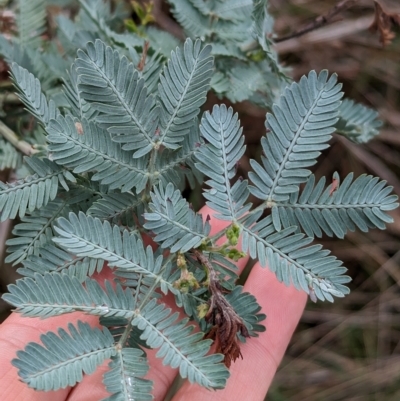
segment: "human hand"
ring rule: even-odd
[[[190,400],[195,401],[229,401],[233,400],[250,401],[262,401],[265,396],[304,308],[307,298],[305,293],[278,282],[275,275],[266,268],[262,269],[258,263],[253,268],[244,286],[244,290],[254,295],[267,317],[265,323],[267,330],[257,337],[248,339],[246,343],[241,345],[243,360],[239,358],[230,367],[231,376],[225,389],[212,392],[197,385],[185,382],[172,401]],[[0,326],[0,353],[2,360],[0,367],[0,391],[2,401],[83,401],[97,401],[105,398],[109,395],[101,383],[103,374],[107,369],[107,362],[91,375],[85,375],[82,381],[73,388],[68,388],[52,392],[35,391],[19,380],[16,369],[9,363],[16,355],[16,351],[24,348],[28,342],[40,341],[40,335],[50,331],[54,331],[61,327],[65,329],[69,323],[79,320],[86,322],[93,326],[99,326],[97,317],[76,312],[43,320],[38,318],[27,318],[14,313]],[[163,400],[178,371],[162,365],[162,359],[155,358],[156,351],[146,350],[150,367],[150,371],[146,378],[154,381],[153,393],[156,401]],[[225,227],[227,222],[212,219],[211,224],[212,228],[211,235]],[[104,268],[98,279],[103,280],[112,274],[110,268]],[[248,257],[236,262],[240,273],[245,267]],[[172,297],[166,297],[165,302],[177,310]],[[204,207],[201,211],[204,217],[213,212],[209,209]]]

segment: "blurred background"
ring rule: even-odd
[[[347,235],[343,241],[324,237],[321,243],[345,263],[353,280],[350,284],[351,294],[343,299],[337,299],[334,304],[309,302],[266,400],[273,401],[378,401],[400,401],[400,210],[390,212],[396,221],[385,231],[372,230],[366,234],[358,231]],[[356,177],[364,173],[380,177],[392,185],[396,194],[400,195],[400,27],[393,24],[391,32],[383,32],[387,39],[384,47],[379,33],[368,30],[374,20],[374,0],[355,1],[326,24],[302,36],[289,38],[279,42],[276,46],[281,62],[291,69],[291,74],[296,80],[313,69],[319,71],[327,67],[330,72],[337,72],[347,97],[378,110],[384,123],[380,135],[366,145],[355,145],[342,137],[334,137],[329,148],[320,158],[314,172],[318,178],[324,175],[329,177],[336,171],[343,177],[353,170]],[[340,1],[326,0],[270,0],[270,13],[275,17],[276,38],[284,38],[305,27],[317,17],[328,13]],[[260,138],[265,133],[264,122],[266,111],[248,103],[234,104],[235,110],[239,111],[249,150],[240,165],[241,174],[245,177],[249,169],[248,158],[258,158]],[[5,292],[7,284],[16,279],[15,268],[3,264],[0,268],[0,292]],[[400,0],[378,1],[387,13],[397,17],[400,25]],[[4,243],[11,230],[11,223],[6,221],[0,225],[0,265],[4,255]],[[196,206],[201,206],[200,191],[196,190],[187,195]],[[9,314],[8,306],[0,299],[0,320]],[[7,73],[0,75],[0,87],[9,84]],[[206,108],[218,101],[211,94]],[[2,171],[0,179],[6,182],[9,172]],[[168,13],[168,7],[163,3],[163,10]]]
[[[372,230],[366,234],[359,231],[348,234],[344,240],[323,239],[323,245],[344,262],[353,280],[350,284],[351,292],[346,298],[335,300],[335,304],[309,302],[266,400],[275,401],[351,401],[400,400],[400,268],[400,213],[397,209],[392,215],[396,221],[384,231]],[[317,176],[330,175],[337,170],[342,177],[353,170],[356,176],[366,173],[381,177],[394,187],[394,192],[400,196],[400,28],[393,28],[393,42],[383,47],[378,34],[367,30],[374,18],[374,1],[363,0],[334,18],[335,22],[300,37],[281,42],[277,46],[281,60],[293,69],[293,76],[297,79],[312,69],[319,70],[325,68],[338,73],[339,81],[343,82],[346,96],[378,110],[384,123],[380,135],[366,145],[355,145],[341,137],[335,137],[330,148],[320,159],[315,171]],[[278,37],[286,35],[303,26],[319,15],[324,15],[339,1],[271,0],[271,11],[276,19],[275,29]],[[400,1],[379,1],[384,9],[400,17]]]

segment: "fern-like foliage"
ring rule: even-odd
[[[158,109],[155,104],[155,100],[152,95],[148,95],[143,78],[139,78],[139,74],[125,56],[121,57],[118,52],[113,50],[98,39],[95,43],[89,43],[87,47],[87,53],[80,50],[75,64],[78,77],[78,87],[82,98],[91,104],[93,108],[99,112],[96,121],[109,131],[116,142],[123,143],[123,150],[136,150],[133,157],[139,157],[149,153],[155,145],[154,137],[158,121]]]
[[[130,193],[111,193],[105,195],[90,207],[87,213],[92,216],[100,218],[102,220],[107,220],[113,223],[121,223],[126,226],[134,227],[135,225],[134,219],[138,214],[138,209],[142,204],[142,200],[136,196]]]
[[[202,216],[192,211],[188,203],[182,196],[179,190],[175,190],[172,184],[168,184],[165,189],[161,186],[154,189],[154,193],[151,194],[152,202],[148,204],[152,213],[145,213],[144,217],[147,221],[144,227],[157,235],[153,239],[160,244],[162,248],[171,248],[171,252],[186,252],[191,249],[199,247],[206,239],[209,233],[211,228],[208,222],[203,223]]]
[[[108,392],[113,395],[104,399],[104,401],[115,401],[138,400],[149,401],[153,399],[151,393],[152,387],[152,382],[142,378],[147,374],[149,367],[143,351],[133,348],[124,348],[111,358],[109,365],[110,370],[105,373],[103,381]]]
[[[212,188],[209,191],[204,193],[204,198],[209,199],[208,204],[213,210],[218,212],[217,218],[221,219],[235,221],[251,208],[251,204],[244,205],[248,197],[249,193],[247,186],[247,181],[238,181],[232,187],[230,181],[236,174],[236,166],[245,151],[244,140],[237,114],[233,115],[232,108],[227,109],[225,105],[221,106],[214,106],[212,114],[206,112],[201,121],[201,134],[209,143],[206,147],[202,147],[196,155],[198,162],[196,166],[199,170],[211,179],[205,182]]]
[[[65,274],[55,273],[46,273],[43,275],[36,273],[32,278],[28,277],[17,281],[16,284],[9,285],[9,292],[6,296],[7,301],[17,307],[20,312],[24,315],[32,317],[44,317],[55,316],[76,311],[83,311],[88,314],[106,317],[115,316],[126,318],[132,317],[136,306],[134,297],[130,289],[124,290],[118,283],[114,291],[109,281],[105,281],[105,290],[101,287],[97,281],[89,278],[85,281],[85,286],[75,277],[71,277]],[[52,299],[49,299],[48,289],[51,289]]]
[[[345,100],[341,105],[341,85],[325,70],[308,74],[289,86],[273,50],[272,19],[267,10],[265,0],[226,0],[222,1],[170,0],[173,14],[189,36],[183,43],[150,26],[128,34],[122,19],[128,17],[121,2],[79,0],[80,9],[74,21],[59,16],[57,28],[51,31],[58,45],[41,46],[41,36],[45,28],[44,0],[20,1],[28,17],[17,38],[0,37],[0,49],[11,66],[11,76],[23,105],[40,122],[40,127],[17,105],[16,113],[6,117],[6,123],[21,114],[22,122],[13,123],[22,139],[37,146],[39,153],[24,160],[30,175],[20,168],[17,181],[0,184],[0,219],[20,217],[9,245],[7,262],[13,262],[24,277],[13,284],[3,298],[24,316],[45,318],[77,311],[98,317],[104,331],[81,324],[43,335],[40,343],[30,344],[13,361],[23,381],[37,390],[54,390],[75,384],[109,358],[109,370],[102,376],[111,401],[151,400],[152,383],[144,378],[150,367],[143,350],[153,348],[164,364],[178,369],[182,377],[209,389],[224,388],[229,373],[225,366],[241,356],[239,342],[263,332],[264,311],[253,296],[237,286],[238,272],[236,261],[247,254],[275,272],[278,280],[308,293],[311,298],[331,301],[348,293],[346,267],[321,246],[312,242],[323,233],[343,237],[348,230],[382,228],[392,219],[387,212],[399,205],[386,182],[369,176],[339,178],[336,172],[328,186],[322,178],[317,184],[310,170],[335,131],[361,143],[376,134],[378,125],[374,112]],[[235,174],[246,148],[238,116],[231,108],[221,104],[199,115],[210,90],[233,101],[249,101],[268,108],[261,161],[250,160],[252,186]],[[215,234],[211,229],[210,218],[197,213],[186,198],[186,184],[196,189],[188,199],[198,206],[196,185],[205,182],[204,197],[216,217],[229,225]],[[0,156],[0,168],[16,167],[18,150],[5,146]],[[166,307],[162,300],[169,292],[186,318],[178,319],[179,313]],[[99,283],[96,275],[106,264],[114,280]],[[255,209],[248,200],[250,192],[262,201]],[[213,339],[216,343],[217,354],[209,354]],[[201,332],[188,325],[189,319],[196,323]],[[139,18],[150,18],[147,8]]]
[[[178,149],[174,150],[165,149],[159,156],[156,161],[154,176],[159,178],[159,179],[165,187],[169,182],[173,183],[176,187],[181,188],[186,179],[187,179],[191,187],[195,187],[196,182],[202,183],[202,176],[195,166],[195,157],[199,150],[204,144],[200,137],[199,129],[196,118],[194,124],[186,134]]]
[[[85,257],[77,257],[63,250],[59,247],[52,244],[46,244],[43,246],[38,246],[37,251],[38,255],[32,254],[22,261],[22,267],[18,268],[17,272],[22,275],[28,277],[33,277],[37,273],[43,275],[48,272],[57,272],[64,273],[72,277],[76,277],[80,282],[84,282],[86,278],[91,276],[96,272],[98,273],[102,270],[105,260]]]
[[[347,269],[342,266],[342,262],[333,256],[328,256],[330,251],[321,249],[321,245],[306,246],[312,242],[313,238],[307,237],[300,233],[295,235],[296,225],[277,232],[274,226],[270,215],[254,224],[254,216],[250,217],[243,226],[242,239],[242,248],[253,258],[258,258],[262,267],[267,265],[276,275],[278,280],[288,285],[292,284],[297,288],[308,292],[313,291],[319,299],[333,302],[333,295],[342,297],[350,291],[343,283],[349,282],[351,278],[342,275]]]
[[[84,118],[81,122],[75,121],[71,116],[64,117],[60,115],[56,120],[52,120],[47,129],[49,134],[47,139],[50,143],[49,150],[52,158],[57,164],[72,169],[74,173],[96,172],[91,179],[109,187],[109,189],[121,189],[123,192],[135,187],[137,192],[143,190],[148,180],[146,172],[146,158],[132,159],[132,152],[123,151],[119,144],[112,142],[107,132]]]
[[[288,80],[279,64],[270,39],[273,25],[273,19],[266,9],[266,0],[254,1],[232,0],[208,2],[197,0],[169,0],[174,16],[184,29],[188,37],[200,37],[212,43],[213,47],[212,53],[216,59],[216,73],[225,75],[226,85],[217,84],[213,79],[212,86],[213,90],[223,95],[233,102],[248,100],[261,105],[270,107],[272,104],[271,89],[275,88],[279,90],[282,84]],[[241,76],[240,72],[245,75]]]
[[[379,134],[379,129],[382,125],[382,121],[378,120],[378,112],[361,104],[358,104],[351,100],[345,99],[342,103],[339,109],[339,119],[336,125],[337,134],[338,133],[346,137],[356,143],[364,143],[369,141]]]
[[[147,26],[146,33],[151,45],[154,49],[165,57],[169,58],[172,51],[173,51],[180,45],[180,41],[170,33],[159,29],[154,26]]]
[[[216,388],[223,387],[228,373],[226,369],[222,364],[218,364],[221,360],[221,355],[213,355],[205,356],[210,349],[211,340],[202,340],[203,333],[187,335],[193,330],[194,326],[186,326],[188,318],[176,323],[178,314],[171,315],[170,309],[165,309],[164,305],[157,305],[154,300],[150,302],[137,314],[135,310],[135,299],[130,289],[123,290],[118,283],[115,291],[107,281],[104,289],[94,280],[87,279],[84,288],[76,278],[72,278],[66,275],[55,273],[51,274],[47,273],[44,276],[37,274],[32,278],[19,279],[16,285],[10,285],[6,300],[16,306],[21,313],[28,316],[53,316],[77,310],[106,317],[113,316],[128,318],[136,314],[131,324],[143,331],[141,338],[146,340],[149,346],[160,349],[156,356],[164,359],[164,363],[179,368],[182,376],[209,388]],[[48,376],[46,385],[36,382],[33,386],[38,389],[50,388],[49,380]],[[48,288],[53,289],[51,302],[48,297]]]
[[[6,252],[10,253],[6,259],[6,263],[10,263],[17,264],[24,260],[31,255],[38,255],[40,248],[50,243],[54,234],[52,229],[52,225],[55,219],[67,212],[69,208],[66,202],[56,199],[45,206],[34,212],[29,216],[25,216],[21,218],[22,223],[16,225],[12,231],[13,237],[5,243],[9,246]]]
[[[12,183],[6,184],[0,182],[0,208],[1,212],[0,221],[3,221],[9,218],[15,218],[18,214],[20,218],[25,215],[27,211],[31,213],[35,210],[47,205],[52,200],[56,197],[60,183],[67,191],[69,188],[65,180],[66,177],[69,181],[75,182],[75,178],[67,171],[62,170],[54,163],[46,159],[41,160],[37,158],[33,157],[31,158],[25,158],[26,162],[34,173],[25,178]]]
[[[328,73],[325,69],[318,75],[314,72],[310,73],[308,77],[303,76],[298,84],[294,83],[286,89],[280,99],[280,104],[273,106],[274,115],[267,113],[266,127],[269,132],[261,141],[264,154],[262,158],[262,166],[254,161],[250,161],[254,171],[248,175],[254,184],[249,190],[260,199],[268,201],[283,201],[289,198],[289,194],[296,191],[300,183],[305,182],[312,172],[306,168],[315,164],[320,151],[329,147],[327,143],[335,129],[334,126],[337,121],[338,111],[342,95],[340,91],[341,85],[336,83],[338,78],[334,74],[328,79]]]
[[[56,118],[59,112],[55,104],[51,99],[48,103],[45,96],[42,92],[40,81],[31,73],[14,62],[11,66],[11,76],[18,90],[20,99],[31,113],[45,126],[49,123],[50,120]]]
[[[69,220],[62,218],[58,219],[58,224],[55,229],[59,236],[53,240],[64,248],[78,256],[104,259],[108,262],[109,266],[117,267],[121,269],[125,269],[160,279],[159,273],[162,265],[162,255],[155,260],[151,247],[145,248],[142,241],[134,234],[130,234],[126,229],[122,234],[120,228],[116,225],[112,225],[107,221],[102,222],[100,219],[87,216],[81,211],[78,216],[73,213],[69,213]]]
[[[46,0],[19,0],[19,11],[17,19],[17,28],[20,44],[29,47],[38,48],[41,42],[40,36],[46,31]]]
[[[113,337],[105,327],[102,331],[97,328],[92,328],[87,324],[79,321],[77,327],[70,323],[68,327],[69,332],[60,328],[57,334],[49,332],[40,337],[44,345],[39,345],[35,343],[29,343],[24,350],[17,353],[18,358],[13,360],[12,364],[19,369],[18,375],[32,388],[43,391],[55,390],[72,386],[81,381],[84,374],[91,374],[106,360],[116,353]]]
[[[222,362],[222,355],[217,354],[213,355],[206,355],[210,348],[211,340],[202,340],[203,334],[199,333],[191,334],[195,326],[187,326],[188,319],[184,319],[176,323],[179,314],[171,314],[171,310],[153,300],[146,305],[142,310],[140,314],[133,319],[132,325],[136,326],[143,331],[141,338],[146,340],[147,344],[153,348],[159,348],[156,356],[163,359],[164,364],[175,368],[179,367],[180,374],[183,378],[187,378],[192,383],[196,382],[207,388],[223,388],[229,374]]]
[[[206,95],[210,87],[210,82],[213,70],[213,59],[210,55],[211,50],[211,46],[201,47],[201,41],[197,40],[194,44],[189,38],[184,45],[183,52],[178,47],[176,51],[171,53],[171,58],[164,69],[163,73],[160,77],[159,92],[160,103],[162,108],[160,122],[160,137],[159,142],[169,148],[175,149],[182,140],[192,124],[193,119],[198,115],[200,107],[206,101]]]
[[[183,54],[178,49],[172,53],[172,58],[160,77],[161,81],[159,88],[161,111],[157,108],[153,95],[148,96],[144,78],[140,78],[132,63],[107,47],[99,40],[88,45],[87,54],[81,51],[75,63],[79,81],[80,96],[91,104],[100,114],[96,117],[97,121],[111,133],[115,142],[123,143],[123,150],[136,150],[132,157],[138,158],[150,152],[153,148],[158,147],[162,144],[170,148],[177,148],[176,143],[182,142],[184,135],[189,129],[191,122],[197,115],[200,107],[204,102],[212,72],[212,58],[209,57],[210,46],[201,50],[201,41],[194,43],[189,39],[185,44]],[[161,113],[160,132],[156,132],[160,113]]]
[[[241,102],[250,99],[263,106],[262,101],[258,102],[256,101],[258,93],[259,94],[267,91],[267,85],[264,80],[269,74],[260,69],[257,65],[243,65],[245,64],[233,67],[226,78],[227,82],[225,90],[223,88],[220,92],[224,93],[224,91],[232,102]],[[270,96],[264,100],[268,105],[272,104],[273,98]],[[217,91],[217,89],[214,84],[213,88]]]
[[[323,232],[329,236],[336,236],[342,239],[348,230],[353,231],[357,228],[365,232],[372,228],[385,229],[387,223],[393,222],[393,218],[384,212],[398,208],[397,196],[390,194],[393,188],[385,185],[387,181],[380,181],[379,178],[363,174],[353,181],[353,173],[350,173],[341,184],[337,173],[333,178],[333,183],[324,189],[326,179],[323,176],[315,186],[315,175],[310,176],[300,196],[298,192],[291,194],[289,201],[272,207],[272,215],[275,227],[278,231],[283,227],[298,226],[309,236],[321,237]]]
[[[189,1],[172,0],[168,2],[173,6],[172,11],[175,17],[182,27],[183,26],[189,36],[198,37],[205,37],[211,35],[211,30],[210,30],[207,17],[201,12],[199,13],[194,6],[193,2]]]
[[[266,315],[262,313],[259,313],[261,309],[254,296],[249,293],[243,291],[243,286],[236,286],[230,293],[226,295],[226,298],[230,304],[236,312],[242,319],[246,326],[249,332],[250,336],[258,337],[258,332],[263,332],[266,330],[264,326],[259,323],[266,319]]]
[[[15,169],[20,166],[22,162],[22,158],[20,153],[8,142],[0,138],[0,171],[7,169]]]

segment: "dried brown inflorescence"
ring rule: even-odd
[[[195,251],[196,257],[208,271],[209,290],[211,294],[208,311],[205,318],[208,323],[212,324],[212,328],[206,337],[214,340],[216,345],[216,351],[224,355],[224,362],[228,369],[233,361],[242,356],[237,333],[240,333],[244,337],[251,337],[243,321],[228,302],[223,294],[223,290],[221,286],[217,275],[213,267],[206,257],[200,251]]]

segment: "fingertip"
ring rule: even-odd
[[[40,336],[50,331],[55,331],[61,327],[66,328],[68,323],[76,321],[80,319],[89,323],[94,326],[98,324],[98,318],[94,316],[85,316],[78,312],[67,315],[53,317],[45,320],[37,318],[33,318],[23,317],[17,313],[13,313],[0,325],[0,354],[2,358],[2,362],[0,365],[0,387],[1,401],[15,401],[16,399],[34,401],[62,401],[66,399],[71,389],[70,387],[56,391],[47,392],[37,391],[27,386],[27,384],[21,381],[18,375],[18,369],[13,366],[11,362],[16,356],[17,350],[23,350],[29,342],[40,342]]]

